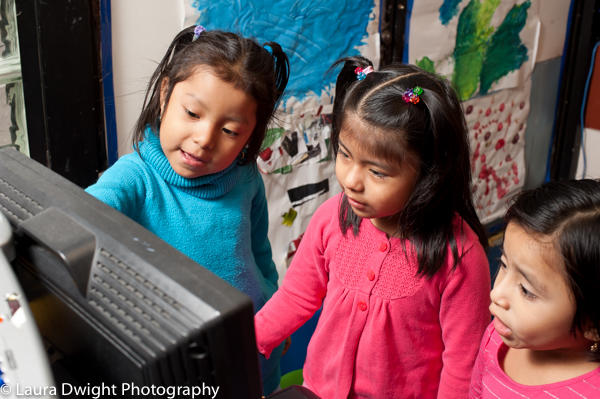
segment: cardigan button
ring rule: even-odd
[[[373,281],[375,277],[375,274],[373,270],[369,270],[367,273],[367,276],[368,280]]]
[[[386,242],[382,242],[379,247],[379,249],[381,252],[385,252],[388,248],[388,244]]]
[[[367,309],[367,304],[364,302],[359,302],[358,304],[358,308],[362,311],[366,311]]]

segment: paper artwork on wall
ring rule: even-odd
[[[471,166],[473,178],[473,197],[476,210],[483,223],[496,220],[503,216],[507,200],[523,186],[525,177],[525,150],[524,135],[526,128],[526,122],[529,111],[529,95],[531,83],[526,81],[525,86],[514,89],[504,89],[484,97],[480,97],[464,102],[463,107],[470,134],[471,156]]]
[[[411,2],[407,61],[450,80],[462,103],[469,130],[472,158],[474,200],[477,211],[483,223],[491,222],[502,216],[511,194],[519,190],[524,184],[525,169],[524,148],[525,144],[524,135],[529,108],[531,76],[535,63],[540,29],[538,0],[421,0]]]
[[[274,258],[281,280],[314,211],[326,200],[340,191],[335,176],[330,144],[331,124],[331,112],[335,81],[338,70],[328,71],[331,65],[340,58],[359,54],[368,58],[377,66],[379,62],[379,1],[324,0],[317,2],[306,0],[282,0],[276,2],[260,0],[186,0],[185,25],[200,24],[208,28],[237,32],[246,37],[253,37],[260,43],[274,41],[280,44],[289,57],[291,73],[286,92],[261,149],[258,165],[263,175],[269,208],[269,234]]]

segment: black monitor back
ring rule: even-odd
[[[50,358],[55,366],[57,382],[122,384],[129,383],[139,386],[218,387],[218,398],[260,398],[261,390],[253,321],[253,306],[250,298],[187,257],[127,217],[94,198],[77,186],[12,148],[0,148],[0,211],[4,213],[13,227],[17,256],[13,266],[27,297],[41,333],[51,351]]]

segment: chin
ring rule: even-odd
[[[513,349],[527,349],[528,347],[519,342],[515,342],[515,340],[511,338],[508,338],[501,336],[501,338],[505,345]]]

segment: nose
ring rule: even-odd
[[[216,126],[216,125],[209,122],[206,123],[198,124],[193,134],[192,139],[194,143],[204,149],[212,149],[216,142],[217,136],[220,130]]]
[[[509,303],[506,292],[506,286],[504,279],[503,280],[499,274],[494,283],[493,288],[490,293],[491,302],[500,307],[508,310]]]
[[[343,169],[342,184],[345,188],[355,192],[359,192],[363,190],[364,186],[362,172],[358,165],[349,165]]]

